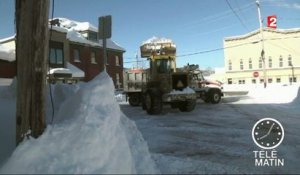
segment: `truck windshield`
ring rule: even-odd
[[[159,59],[161,60],[156,60],[156,65],[158,74],[159,73],[169,73],[170,71],[170,61],[167,59]]]

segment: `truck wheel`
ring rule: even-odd
[[[180,103],[178,107],[181,112],[189,112],[193,111],[196,105],[196,100],[190,100],[188,101],[187,101]]]
[[[147,93],[146,94],[145,101],[145,105],[147,113],[151,115],[156,115],[161,113],[162,111],[162,101],[159,95],[149,92]]]
[[[220,102],[221,98],[221,93],[217,91],[212,91],[210,94],[210,100],[212,104],[216,104]]]
[[[140,103],[140,99],[139,94],[133,94],[129,96],[129,104],[132,106],[138,106]]]

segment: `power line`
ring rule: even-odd
[[[191,53],[178,55],[175,57],[179,58],[177,57],[183,57],[196,55],[209,53],[218,51],[241,46],[250,44],[254,44],[259,43],[254,41],[254,42],[243,43],[241,44],[225,47],[223,47],[207,50],[200,51]],[[268,40],[277,40],[293,38],[300,38],[300,36],[294,36],[290,37],[274,38],[263,39],[267,41]],[[271,43],[274,46],[279,48],[284,49],[288,51],[287,49]],[[128,61],[126,62],[122,62],[125,63],[134,63],[137,61]],[[140,60],[137,62],[144,62],[148,60],[146,60]],[[135,59],[133,58],[127,58],[130,59]],[[288,48],[291,49],[293,48]]]
[[[247,27],[239,16],[235,11],[230,4],[228,0],[226,0],[227,5],[229,6],[231,10],[235,15],[243,26],[248,30],[246,31],[250,31],[248,27]]]

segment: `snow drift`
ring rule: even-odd
[[[124,174],[135,173],[157,173],[155,165],[148,151],[148,147],[139,131],[134,123],[128,119],[120,110],[119,106],[114,98],[114,88],[113,83],[107,73],[102,73],[93,80],[82,87],[63,102],[57,114],[54,119],[54,124],[48,126],[44,134],[37,139],[31,138],[24,141],[18,146],[8,161],[1,168],[0,173],[28,173],[32,174],[51,173],[59,173],[84,174],[99,173],[103,174],[112,173],[120,173]]]

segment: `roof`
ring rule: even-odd
[[[263,31],[266,32],[271,32],[284,34],[293,33],[297,33],[299,32],[300,34],[300,28],[283,29],[276,29],[264,28]],[[242,35],[227,37],[224,38],[224,41],[226,41],[239,40],[248,38],[259,33],[261,31],[258,29],[255,30],[249,33]]]
[[[66,18],[62,18],[58,17],[60,18],[53,18],[59,20],[60,26],[53,26],[56,31],[59,28],[63,29],[67,31],[67,38],[71,41],[79,43],[88,44],[88,45],[102,47],[102,40],[100,40],[97,42],[91,41],[87,39],[83,36],[81,32],[90,30],[88,31],[98,32],[98,29],[94,26],[88,22],[80,22],[72,20]],[[107,39],[107,48],[124,52],[126,51],[125,49],[112,40],[111,39]]]
[[[0,39],[0,43],[3,43],[14,40],[16,36],[17,35],[13,35],[11,36],[6,38]]]
[[[53,30],[60,32],[66,33],[67,35],[67,39],[73,42],[90,45],[92,46],[103,47],[102,40],[100,40],[97,42],[91,41],[85,38],[80,32],[89,30],[94,32],[98,32],[98,29],[94,26],[88,22],[80,22],[72,20],[70,20],[66,18],[55,18],[53,19],[58,19],[60,23],[60,26],[51,25],[53,26],[51,26]],[[114,41],[110,39],[107,39],[107,48],[110,49],[118,51],[125,52],[126,50]],[[0,44],[1,43],[16,39],[14,34],[13,36],[5,38],[0,40]],[[49,27],[50,29],[50,24]]]
[[[0,44],[0,60],[3,60],[11,62],[15,61],[15,51],[4,46]]]
[[[60,25],[64,28],[69,29],[73,29],[77,31],[84,31],[88,30],[96,32],[98,32],[98,31],[97,27],[93,26],[91,23],[87,22],[80,22],[72,20],[66,18],[62,18],[60,18],[62,17],[56,18],[54,19],[59,19]]]
[[[51,70],[47,73],[52,74],[56,73],[63,74],[72,74],[72,77],[75,78],[81,78],[85,77],[85,73],[80,69],[68,62],[67,63],[67,68],[57,68],[49,69]]]

